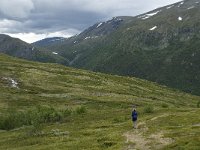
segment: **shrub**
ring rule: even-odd
[[[15,122],[15,117],[13,116],[7,115],[9,116],[4,117],[1,119],[0,128],[4,130],[8,130],[12,129],[16,126],[17,126]]]
[[[153,113],[154,109],[152,105],[146,105],[143,110],[144,113]]]
[[[62,120],[63,116],[61,112],[58,111],[51,107],[45,106],[41,106],[37,107],[36,111],[36,115],[39,115],[35,117],[39,119],[37,120],[41,123],[57,122]]]
[[[86,108],[83,106],[79,106],[81,107],[77,107],[75,111],[76,111],[77,114],[81,114],[86,113]]]
[[[198,101],[197,104],[197,108],[200,108],[200,101]]]
[[[169,107],[168,104],[164,103],[163,103],[160,105],[164,108],[168,108]]]
[[[24,125],[28,125],[28,122],[26,117],[25,116],[24,112],[22,112],[10,111],[8,114],[2,117],[0,125],[0,129],[7,130],[13,129],[19,127],[23,126]]]
[[[38,106],[38,107],[25,111],[21,112],[15,111],[11,111],[6,115],[2,117],[1,116],[0,125],[0,129],[6,130],[10,130],[15,128],[20,127],[24,125],[33,125],[35,131],[40,130],[42,122],[43,123],[50,123],[62,121],[65,116],[69,116],[71,113],[71,111],[67,110],[58,111],[52,107],[46,106]],[[85,111],[86,110],[82,107],[80,107],[77,111],[77,113],[84,113]]]
[[[64,116],[65,117],[70,116],[72,114],[72,110],[70,109],[64,109],[66,110],[62,110],[64,111],[62,112]]]

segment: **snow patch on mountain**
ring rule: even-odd
[[[192,6],[186,9],[188,9],[189,10],[194,8],[196,7]]]
[[[178,20],[181,21],[182,21],[182,17],[178,17]]]
[[[88,37],[83,38],[86,40],[86,39],[90,39],[91,37],[90,36]]]
[[[103,23],[102,22],[98,24],[96,28],[99,28]]]
[[[32,47],[32,52],[35,48],[36,47]]]
[[[152,30],[154,30],[158,27],[156,26],[153,27],[148,30],[154,31]]]
[[[124,20],[118,17],[113,17],[112,19],[105,22],[106,23],[110,24],[111,23],[116,22],[120,22]]]
[[[50,42],[59,41],[64,41],[65,38],[58,38],[50,40]]]
[[[161,11],[157,11],[152,13],[151,13],[143,15],[144,16],[140,16],[137,18],[140,18],[144,20],[149,18],[159,13]]]
[[[184,4],[184,2],[180,2],[182,3],[179,3],[178,7],[179,7]]]
[[[117,21],[123,21],[123,19],[119,18],[117,18]]]
[[[59,53],[55,52],[52,52],[52,54],[57,55]]]
[[[85,40],[90,39],[98,38],[100,36],[89,36],[84,38]]]
[[[169,6],[165,9],[169,9],[175,6],[173,5]]]
[[[112,20],[122,21],[122,19],[118,17],[113,17]]]

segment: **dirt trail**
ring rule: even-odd
[[[159,116],[157,116],[152,118],[151,121],[155,120],[159,118],[169,116],[169,114],[163,114]]]
[[[148,150],[151,148],[148,146],[149,140],[145,138],[142,134],[143,133],[147,130],[149,129],[146,128],[146,124],[143,122],[139,123],[137,126],[139,127],[136,129],[133,128],[132,131],[130,131],[124,134],[124,135],[126,138],[127,139],[126,142],[127,143],[129,144],[128,148],[125,150],[133,150],[135,149]]]
[[[167,145],[173,142],[172,139],[168,138],[164,138],[164,132],[162,131],[146,136],[144,136],[144,133],[149,130],[148,129],[146,126],[145,122],[142,122],[138,124],[138,128],[137,129],[133,129],[130,131],[125,133],[124,135],[126,138],[126,142],[128,145],[128,147],[124,149],[127,150],[146,150],[161,149],[162,147]],[[158,116],[151,119],[151,121],[158,119],[158,118],[167,116],[167,114],[163,114],[163,115]]]
[[[148,140],[146,140],[143,136],[138,133],[135,133],[138,131],[133,131],[135,132],[128,132],[123,135],[127,138],[126,144],[127,142],[129,145],[127,149],[125,150],[132,150],[137,149],[144,150],[148,150],[151,148],[146,144],[148,144]]]

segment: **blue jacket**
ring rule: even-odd
[[[132,121],[136,121],[137,119],[137,112],[136,111],[132,111]]]

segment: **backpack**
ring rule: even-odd
[[[135,111],[132,112],[132,117],[133,119],[137,119],[137,112]]]

